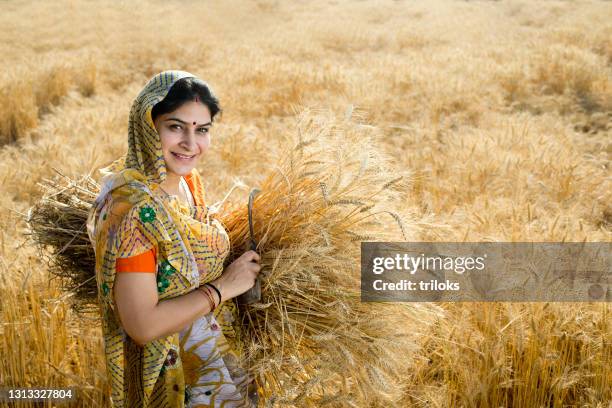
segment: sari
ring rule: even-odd
[[[95,271],[107,369],[110,378],[112,407],[253,407],[254,387],[240,363],[240,354],[230,342],[235,333],[233,325],[237,322],[237,309],[233,301],[225,301],[212,312],[199,317],[180,332],[139,345],[130,338],[121,326],[113,295],[117,261],[139,256],[152,250],[155,255],[158,296],[159,302],[191,292],[201,285],[219,277],[230,248],[229,238],[224,228],[207,205],[200,174],[195,168],[185,178],[195,205],[184,204],[175,196],[167,196],[159,187],[167,175],[159,136],[150,117],[153,106],[164,98],[173,84],[179,79],[194,76],[184,71],[165,71],[153,77],[136,98],[130,110],[128,129],[128,153],[102,170],[101,189],[88,215],[87,229],[96,257]]]

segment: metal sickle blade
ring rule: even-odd
[[[250,193],[249,195],[248,208],[248,218],[250,237],[250,248],[253,250],[257,249],[256,248],[256,242],[254,238],[254,233],[252,215],[252,211],[254,196],[258,194],[261,191],[257,188],[253,188]]]
[[[261,284],[258,276],[255,280],[254,286],[242,294],[238,296],[238,304],[248,305],[261,301]],[[256,250],[256,242],[254,238],[253,222],[252,215],[253,200],[255,195],[261,191],[257,188],[253,188],[249,194],[248,211],[248,216],[250,239],[250,249],[254,251]]]

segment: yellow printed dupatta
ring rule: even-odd
[[[88,234],[95,251],[96,261],[95,272],[102,323],[107,370],[110,376],[112,404],[116,407],[182,407],[185,403],[185,380],[179,353],[180,339],[178,333],[138,346],[123,330],[114,304],[113,293],[116,259],[138,255],[155,247],[157,256],[158,297],[160,301],[188,293],[204,283],[216,279],[223,271],[223,263],[229,252],[229,237],[218,220],[211,215],[205,202],[199,172],[193,168],[190,179],[200,193],[194,207],[185,206],[175,197],[161,198],[157,190],[167,174],[159,136],[150,117],[153,106],[162,100],[178,79],[195,76],[185,71],[165,71],[152,78],[135,99],[129,115],[127,154],[102,170],[101,190],[88,216],[87,225]],[[214,311],[226,334],[231,330],[231,322],[237,317],[233,302],[225,302]],[[236,356],[234,350],[227,351]]]

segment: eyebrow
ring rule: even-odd
[[[180,119],[176,118],[169,118],[164,121],[175,121],[179,122],[183,124],[187,124],[189,122],[186,122]],[[199,126],[203,126],[212,125],[212,123],[210,122],[202,124],[200,124],[196,125]]]

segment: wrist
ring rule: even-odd
[[[210,282],[209,283],[214,286],[217,290],[213,290],[215,289],[211,287],[209,287],[216,297],[219,297],[219,303],[223,302],[226,298],[226,294],[224,290],[224,286],[220,278],[217,279]]]
[[[214,311],[218,305],[217,305],[216,301],[216,297],[212,292],[211,294],[212,290],[208,287],[207,287],[203,285],[198,287],[195,291],[201,293],[199,294],[203,295],[206,300],[208,304],[208,313]]]

